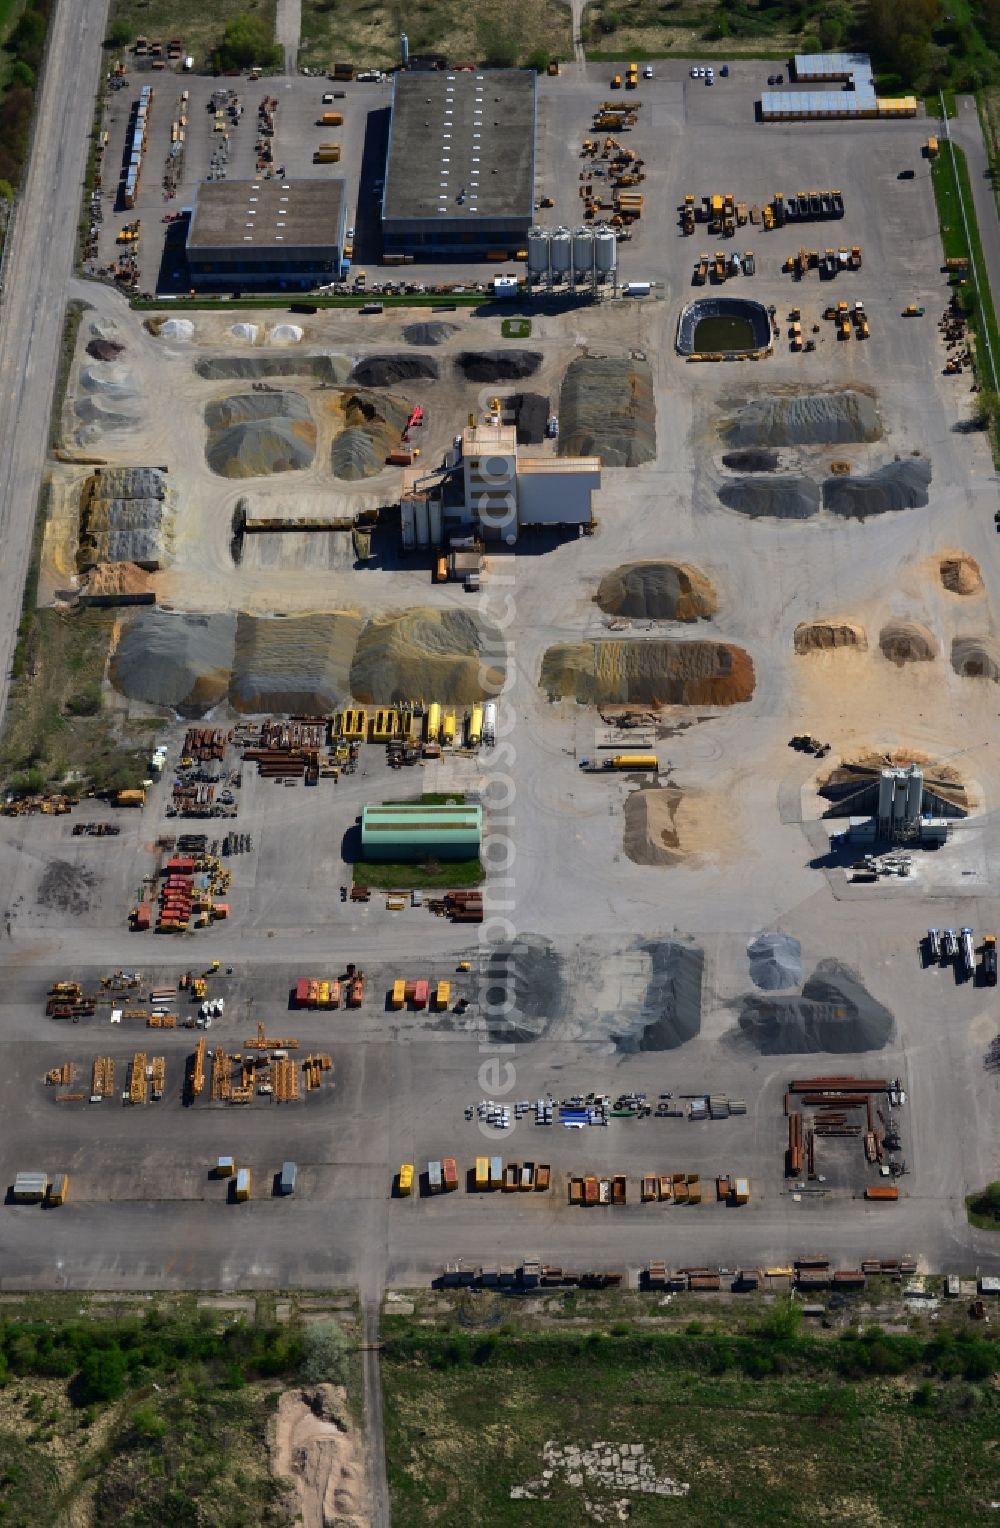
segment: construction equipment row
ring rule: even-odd
[[[787,197],[777,192],[771,202],[762,207],[736,201],[732,193],[711,193],[696,201],[694,194],[685,194],[683,202],[678,210],[683,234],[694,234],[696,224],[706,224],[710,233],[731,237],[738,227],[749,223],[769,231],[792,223],[841,218],[844,214],[844,197],[839,189],[798,193]]]
[[[710,1292],[721,1290],[724,1277],[733,1281],[729,1286],[736,1293],[761,1289],[772,1292],[786,1292],[795,1287],[805,1290],[830,1288],[843,1291],[864,1290],[868,1276],[900,1281],[917,1273],[917,1260],[911,1256],[887,1259],[865,1259],[858,1269],[832,1270],[827,1259],[797,1259],[793,1265],[738,1269],[735,1274],[720,1268],[685,1266],[669,1272],[666,1262],[652,1259],[639,1273],[639,1290]],[[530,1258],[520,1266],[489,1264],[470,1268],[448,1263],[434,1282],[436,1287],[526,1290],[546,1286],[576,1286],[590,1289],[629,1287],[627,1271],[595,1271],[580,1273]]]
[[[798,252],[785,258],[782,269],[785,273],[791,273],[800,280],[809,270],[816,269],[821,279],[834,279],[839,272],[860,269],[862,265],[862,255],[860,246],[838,248],[838,251],[828,247],[821,255],[819,251],[800,248]]]

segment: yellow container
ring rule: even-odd
[[[441,706],[434,701],[430,706],[427,713],[426,736],[426,741],[438,741],[441,728]]]
[[[454,742],[456,734],[456,713],[452,711],[445,713],[443,721],[442,732],[443,741],[450,743]]]
[[[487,1191],[490,1185],[489,1157],[476,1157],[475,1162],[475,1186],[478,1191]]]
[[[433,1008],[439,1011],[446,1009],[450,1001],[451,983],[445,980],[441,980],[437,984],[434,994],[433,1001]]]
[[[414,1168],[413,1164],[409,1163],[403,1163],[400,1168],[398,1181],[399,1185],[399,1194],[402,1196],[409,1196],[412,1191]]]
[[[402,978],[394,981],[390,1000],[391,1006],[394,1010],[399,1010],[404,1006],[405,998],[405,989],[406,983]]]

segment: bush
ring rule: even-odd
[[[221,46],[214,55],[214,62],[219,69],[276,66],[280,60],[280,53],[266,24],[261,18],[245,14],[234,17],[226,26]]]
[[[79,717],[90,717],[99,713],[102,705],[102,698],[100,684],[93,682],[69,696],[66,702],[66,710],[71,715]]]
[[[95,1403],[117,1400],[123,1392],[127,1366],[125,1356],[116,1344],[102,1350],[94,1350],[88,1354],[71,1388],[71,1397],[75,1405],[86,1406]]]
[[[539,74],[546,74],[550,61],[550,55],[547,49],[537,48],[528,55],[527,62],[527,67]]]
[[[110,28],[106,41],[106,46],[114,50],[125,48],[132,41],[132,32],[128,24],[122,20],[117,20]]]
[[[35,765],[14,775],[9,782],[9,789],[16,796],[24,796],[38,794],[45,790],[46,778],[43,771]]]
[[[131,1418],[131,1426],[136,1439],[143,1442],[148,1442],[163,1437],[167,1430],[167,1422],[150,1406],[144,1406],[136,1409]]]
[[[329,1320],[308,1325],[303,1334],[302,1342],[303,1354],[301,1368],[302,1378],[313,1383],[327,1382],[346,1385],[349,1372],[349,1358],[352,1346],[351,1341],[335,1321]]]

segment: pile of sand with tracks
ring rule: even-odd
[[[204,412],[209,434],[205,453],[209,466],[218,475],[229,478],[240,478],[275,474],[307,468],[314,460],[317,432],[307,402],[298,392],[273,391],[236,395],[208,404]]]
[[[746,448],[727,453],[722,456],[722,465],[733,472],[775,472],[779,466],[779,455],[777,451],[763,448]]]
[[[456,369],[465,380],[478,383],[490,383],[521,380],[533,375],[538,371],[543,359],[539,352],[521,349],[491,351],[464,351],[458,354],[455,361]]]
[[[889,462],[869,475],[856,477],[834,476],[823,481],[823,507],[838,515],[859,520],[885,513],[924,507],[929,503],[928,490],[932,475],[931,464],[926,458],[912,457]]]
[[[881,438],[883,431],[873,399],[865,394],[849,390],[780,396],[764,396],[750,400],[723,423],[723,436],[731,447],[772,447],[846,444],[876,441]]]
[[[861,650],[867,650],[867,638],[863,628],[853,623],[833,621],[800,623],[794,631],[794,651],[800,655],[849,647]]]
[[[365,388],[388,387],[407,382],[436,380],[439,375],[438,362],[431,357],[401,354],[384,354],[365,357],[354,366],[349,380]]]
[[[522,445],[540,444],[546,437],[546,430],[550,409],[550,401],[547,396],[534,393],[515,393],[503,400],[503,422],[513,421],[516,431],[517,444]]]
[[[458,332],[458,325],[443,320],[428,320],[409,324],[403,328],[402,335],[405,342],[417,347],[432,347],[442,344],[453,334]]]
[[[605,466],[637,466],[656,457],[656,416],[652,372],[647,362],[628,358],[579,357],[571,362],[564,377],[560,398],[559,455],[597,455]]]
[[[238,615],[230,699],[235,710],[245,713],[280,713],[321,714],[333,710],[350,698],[349,672],[362,625],[362,616],[344,611],[292,617]]]
[[[690,565],[665,561],[647,561],[622,565],[603,577],[594,600],[602,610],[611,615],[641,620],[670,620],[688,622],[713,618],[719,605],[716,591],[704,574]]]
[[[358,481],[374,475],[384,468],[387,456],[398,444],[409,414],[409,406],[405,401],[389,393],[358,392],[345,391],[342,395],[346,428],[335,437],[331,451],[331,462],[334,475],[343,481]]]
[[[505,667],[503,642],[499,630],[466,610],[414,607],[397,613],[371,619],[360,636],[350,673],[350,688],[356,699],[366,702],[396,702],[420,697],[446,704],[468,704],[497,694],[503,682]]]
[[[939,572],[942,585],[948,591],[961,596],[969,596],[979,594],[983,588],[983,580],[978,561],[965,554],[958,553],[941,558]]]
[[[771,518],[801,520],[810,518],[820,511],[820,490],[817,483],[805,476],[783,475],[763,478],[738,478],[719,487],[719,500],[725,507],[753,518]]]
[[[755,677],[752,659],[742,648],[721,642],[656,640],[644,641],[599,640],[554,645],[545,651],[541,664],[540,688],[554,698],[571,698],[588,705],[635,703],[653,706],[727,705],[748,701],[754,693]]]
[[[332,385],[345,383],[353,365],[351,358],[342,354],[326,353],[310,355],[272,355],[209,357],[200,358],[195,364],[195,372],[204,379],[214,381],[260,379],[276,377],[314,377],[319,381]]]
[[[370,1528],[372,1521],[365,1476],[364,1443],[353,1422],[346,1401],[346,1390],[331,1384],[322,1384],[281,1393],[271,1426],[271,1467],[274,1478],[284,1486],[291,1482],[295,1500],[280,1503],[287,1511],[287,1520],[301,1523],[303,1528]]]
[[[894,1030],[894,1016],[868,993],[856,972],[834,959],[821,961],[803,987],[801,995],[762,997],[751,993],[744,998],[739,1018],[739,1027],[761,1055],[813,1054],[811,1053],[854,1054],[883,1048],[891,1038]]]
[[[130,699],[168,707],[187,717],[199,717],[223,699],[227,693],[235,648],[236,616],[229,614],[205,615],[183,614],[148,607],[141,610],[125,626],[111,660],[110,677],[114,687]]]
[[[679,863],[684,857],[676,824],[676,814],[682,798],[682,791],[672,786],[634,790],[625,801],[623,847],[626,857],[634,863],[642,865],[670,866]]]
[[[909,663],[931,661],[938,656],[939,647],[936,637],[926,626],[913,621],[897,620],[886,624],[881,630],[879,636],[879,646],[884,656],[899,667]]]
[[[1000,641],[990,637],[965,636],[953,638],[951,652],[951,661],[954,671],[963,677],[984,678],[1000,683]]]
[[[774,991],[798,988],[802,980],[801,946],[799,941],[791,936],[778,933],[762,933],[747,946],[750,976],[755,986],[764,991]]]

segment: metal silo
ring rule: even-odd
[[[572,264],[572,243],[570,231],[565,227],[561,226],[554,229],[551,236],[550,250],[552,274],[557,277],[565,277],[570,273]]]
[[[594,240],[591,228],[585,225],[581,225],[573,230],[572,241],[574,274],[577,280],[586,279],[592,277],[594,266]]]
[[[547,229],[537,226],[530,229],[528,235],[528,274],[537,279],[547,275],[549,267],[549,251],[550,235]]]
[[[595,260],[596,268],[599,276],[605,278],[615,272],[617,265],[617,239],[613,230],[606,227],[594,230]]]

